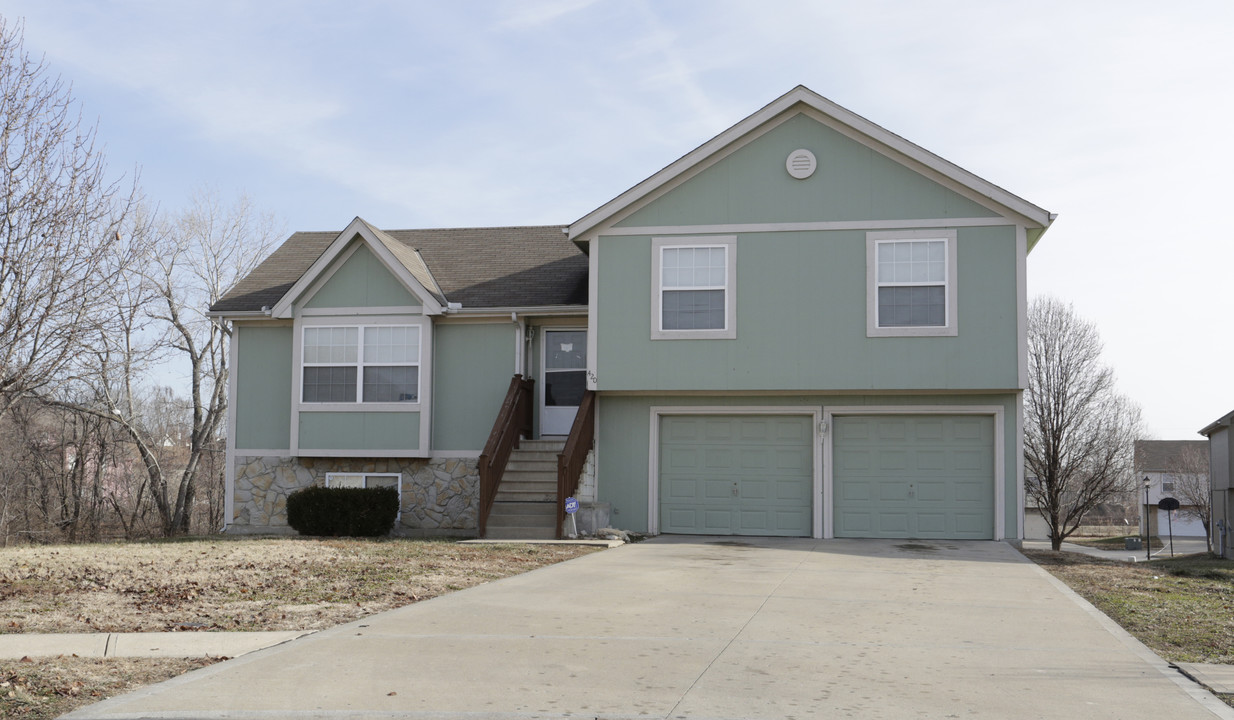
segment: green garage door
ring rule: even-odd
[[[966,539],[992,539],[994,535],[994,432],[992,416],[940,415],[839,416],[834,420],[833,461],[835,537]]]
[[[776,536],[810,536],[812,527],[813,447],[812,416],[749,415],[745,416],[708,415],[704,416],[663,416],[660,428],[659,474],[660,530],[665,533]]]

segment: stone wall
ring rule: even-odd
[[[327,472],[399,473],[401,477],[401,513],[396,533],[410,535],[472,535],[476,533],[479,502],[479,478],[476,458],[403,459],[298,458],[251,456],[237,456],[235,471],[234,520],[228,532],[243,533],[287,533],[286,498],[290,492],[313,485],[325,485]]]

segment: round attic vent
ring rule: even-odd
[[[817,167],[817,162],[813,153],[806,149],[799,149],[790,153],[786,161],[786,168],[791,177],[798,179],[805,179],[811,176],[815,171]]]

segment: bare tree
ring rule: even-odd
[[[128,436],[140,459],[164,535],[189,533],[203,471],[210,473],[205,482],[222,483],[223,464],[214,460],[226,417],[228,368],[227,347],[230,329],[206,317],[204,311],[258,264],[267,254],[279,234],[271,217],[257,212],[245,196],[226,209],[213,193],[198,193],[187,210],[164,222],[140,213],[132,225],[132,234],[149,238],[139,273],[116,286],[113,293],[114,330],[101,339],[94,352],[92,383],[97,390],[97,402],[77,407],[111,419]],[[152,374],[161,366],[186,375],[187,396],[150,390]],[[212,487],[206,500],[220,495]]]
[[[1036,503],[1049,529],[1052,548],[1059,551],[1062,542],[1078,528],[1085,515],[1099,504],[1132,488],[1134,439],[1142,434],[1139,408],[1115,390],[1113,371],[1099,362],[1102,345],[1095,325],[1078,317],[1071,306],[1053,298],[1037,298],[1028,311],[1028,385],[1025,404],[1025,463],[1037,481],[1026,486],[1027,495]]]
[[[59,78],[51,77],[45,62],[32,60],[24,51],[21,24],[11,25],[0,16],[0,419],[15,401],[56,381],[90,341],[105,299],[101,291],[111,283],[115,271],[129,263],[110,261],[120,247],[115,231],[136,194],[136,179],[128,191],[108,178],[103,156],[95,146],[95,128],[84,125],[68,88]]]
[[[1174,496],[1180,503],[1179,513],[1185,517],[1194,518],[1202,523],[1208,543],[1208,550],[1212,552],[1212,536],[1210,524],[1212,513],[1212,493],[1211,489],[1208,447],[1196,446],[1183,447],[1179,457],[1177,469],[1171,473],[1174,480]]]

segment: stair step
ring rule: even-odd
[[[563,451],[565,444],[565,440],[519,440],[519,447],[515,452],[527,451],[544,452],[550,452],[555,455]]]
[[[505,469],[507,473],[511,472],[524,471],[550,473],[555,476],[558,468],[557,461],[555,455],[552,460],[530,459],[512,453]]]
[[[558,505],[554,502],[495,501],[491,512],[490,517],[498,515],[507,516],[519,516],[536,517],[547,516],[551,521]]]
[[[495,528],[490,526],[486,535],[486,539],[493,540],[524,540],[533,539],[550,540],[555,539],[555,527],[539,528],[522,527],[510,528]]]

